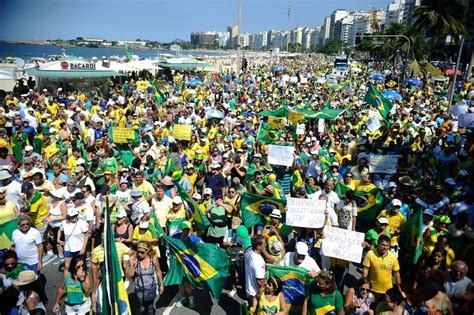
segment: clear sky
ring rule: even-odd
[[[237,0],[0,0],[0,40],[57,39],[55,38],[70,39],[78,37],[97,37],[116,40],[121,39],[125,40],[146,39],[167,42],[177,38],[189,41],[191,31],[225,31],[227,26],[237,24]],[[287,7],[291,5],[290,27],[301,26],[320,26],[324,18],[336,9],[359,10],[369,10],[375,7],[385,10],[391,0],[242,0],[242,32],[254,33],[271,29],[287,29]]]

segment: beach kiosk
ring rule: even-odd
[[[110,69],[106,67],[101,63],[95,63],[82,58],[67,56],[62,59],[42,64],[38,64],[34,67],[22,69],[26,74],[35,78],[37,86],[41,89],[47,88],[50,92],[60,87],[67,91],[71,91],[76,89],[80,89],[86,93],[94,88],[99,88],[103,91],[106,91],[108,87],[108,78],[115,77],[124,76],[124,74]]]

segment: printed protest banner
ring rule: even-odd
[[[305,114],[303,113],[293,111],[289,111],[288,118],[289,122],[292,123],[298,123],[300,121],[305,119]]]
[[[304,77],[301,77],[300,80],[301,83],[304,84],[308,83],[308,79]]]
[[[371,158],[369,164],[369,172],[372,173],[378,173],[393,174],[397,172],[398,156],[399,155],[376,155],[372,157]]]
[[[290,166],[293,164],[294,156],[294,152],[295,148],[293,146],[289,146],[275,145],[270,144],[268,147],[268,163],[273,165],[277,165]]]
[[[115,143],[127,143],[134,140],[136,136],[135,130],[133,128],[129,128],[113,127],[112,130],[112,141]]]
[[[322,200],[316,200],[297,198],[288,198],[287,201],[286,225],[295,227],[318,228],[323,228],[325,221],[325,217],[326,201]]]
[[[327,226],[324,229],[324,238],[322,242],[322,251],[325,256],[341,259],[357,263],[361,263],[363,249],[362,244],[364,240],[364,233],[356,232],[344,229]]]
[[[185,140],[189,141],[191,138],[191,133],[192,127],[191,125],[175,124],[173,127],[173,137],[178,140]]]

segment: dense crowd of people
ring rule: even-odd
[[[474,110],[474,86],[464,78],[456,87],[453,105],[448,102],[448,82],[436,81],[429,77],[424,78],[421,85],[411,85],[400,82],[392,88],[401,95],[401,100],[392,100],[393,108],[376,130],[369,128],[369,118],[377,113],[377,109],[363,101],[370,85],[382,93],[387,87],[383,84],[397,79],[387,71],[383,80],[373,80],[371,74],[379,64],[357,65],[362,70],[333,77],[330,59],[322,56],[303,56],[262,63],[249,62],[246,71],[211,73],[172,73],[152,82],[148,80],[111,81],[107,91],[29,89],[25,94],[7,93],[0,107],[0,284],[2,314],[45,314],[47,309],[68,314],[102,313],[100,287],[104,260],[103,231],[104,214],[109,207],[117,250],[130,296],[133,314],[154,314],[156,301],[165,290],[163,279],[169,270],[166,247],[149,229],[154,217],[169,236],[188,242],[217,244],[229,253],[230,265],[227,294],[232,297],[236,294],[247,301],[249,314],[287,314],[291,308],[284,294],[282,279],[268,274],[269,265],[305,268],[310,279],[299,312],[305,314],[468,314],[474,313],[472,269],[467,267],[474,256],[474,194],[472,186],[474,153],[472,129],[458,126],[458,116],[450,110],[455,106]],[[325,225],[364,233],[363,258],[360,264],[327,257],[321,250],[325,229],[286,226],[284,209],[273,208],[262,214],[265,224],[244,225],[240,197],[245,193],[282,200],[292,197],[326,201]],[[323,108],[346,110],[332,120],[305,119],[305,132],[296,132],[296,124],[286,120],[270,132],[275,138],[263,140],[259,135],[269,119],[263,110],[296,109],[317,110]],[[293,166],[284,166],[267,163],[269,143],[295,147]],[[370,165],[373,157],[383,155],[398,155],[396,173],[373,173]],[[358,192],[380,192],[377,212],[371,217],[361,215]],[[63,274],[58,292],[45,294],[44,289],[48,280],[42,270],[49,264],[58,266]],[[199,303],[193,296],[193,284],[185,281],[179,285],[180,298],[175,307],[197,308]],[[197,229],[193,210],[176,185],[183,188],[209,220],[210,225],[204,232]],[[134,129],[135,137],[126,143],[114,142],[113,127]],[[190,140],[178,139],[173,131],[177,125],[191,125]],[[243,226],[250,237],[245,241],[236,230]],[[199,74],[203,83],[191,85],[185,84]],[[421,238],[405,241],[414,228]],[[420,252],[408,250],[412,241],[417,242]],[[411,219],[421,215],[422,226],[415,225]],[[286,76],[308,80],[285,80]]]

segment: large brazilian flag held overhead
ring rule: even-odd
[[[369,88],[365,96],[364,101],[369,104],[372,105],[378,109],[380,113],[383,118],[386,118],[390,112],[393,106],[391,102],[386,98],[371,84],[370,84]]]
[[[179,239],[172,238],[164,234],[153,210],[152,212],[149,229],[155,238],[161,238],[168,247],[170,254],[170,268],[164,279],[164,286],[181,284],[184,280],[211,293],[214,298],[218,299],[227,280],[229,275],[229,257],[226,251],[215,244],[186,242]]]
[[[229,257],[225,250],[221,248],[216,244],[183,242],[182,240],[164,236],[165,243],[167,244],[170,251],[170,270],[165,277],[164,281],[164,285],[176,285],[182,283],[184,280],[211,293],[214,298],[218,299],[227,280],[229,275]]]
[[[367,220],[375,220],[378,214],[383,208],[383,203],[384,199],[382,190],[378,188],[375,188],[369,192],[354,190],[354,202],[356,203],[358,212],[358,219]],[[344,185],[341,181],[336,184],[334,190],[340,198],[344,198],[347,191],[351,191],[351,189]]]
[[[242,214],[242,218],[243,222],[246,227],[250,227],[259,224],[265,224],[265,217],[269,216],[273,209],[278,209],[282,212],[284,212],[287,201],[279,199],[263,196],[248,193],[244,193],[241,197],[240,202],[240,207]]]
[[[310,285],[311,279],[306,269],[299,267],[288,267],[267,265],[268,277],[272,277],[280,279],[283,287],[282,290],[287,306],[289,309],[289,314],[301,314],[303,302],[306,294],[306,290]]]

